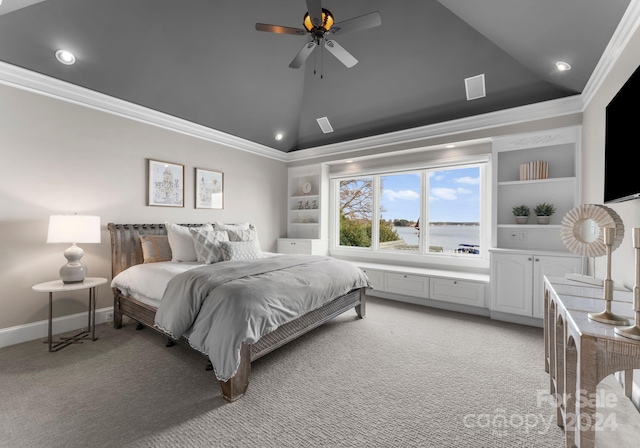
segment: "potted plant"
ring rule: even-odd
[[[549,203],[543,202],[535,206],[533,210],[536,215],[538,224],[549,224],[550,218],[555,212],[555,206]]]
[[[528,222],[528,218],[530,213],[530,211],[529,207],[523,204],[516,206],[512,207],[512,210],[513,214],[516,218],[516,223],[519,224],[525,224]]]

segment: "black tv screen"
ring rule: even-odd
[[[605,163],[604,172],[604,203],[620,202],[640,198],[640,178],[635,161],[638,153],[638,123],[636,110],[640,102],[640,66],[635,71],[608,105],[606,110]]]

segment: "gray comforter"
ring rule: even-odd
[[[155,326],[175,338],[185,335],[192,347],[210,357],[217,379],[225,381],[234,376],[239,366],[241,345],[255,343],[264,335],[273,331],[281,325],[317,308],[355,288],[370,287],[370,282],[361,270],[349,262],[323,256],[284,255],[247,261],[230,261],[217,263],[193,269],[178,275],[169,281],[155,318]]]

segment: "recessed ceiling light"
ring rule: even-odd
[[[58,61],[63,64],[67,65],[71,65],[74,64],[76,59],[74,55],[70,51],[62,49],[56,51],[55,55]]]
[[[346,163],[353,163],[353,160],[346,160]]]
[[[556,67],[561,71],[566,71],[571,70],[571,65],[568,63],[563,61],[559,61],[557,62],[556,63]]]
[[[283,134],[281,133],[277,133],[275,136],[275,140],[279,141],[282,140],[283,136]]]
[[[456,145],[454,144],[448,144],[450,145],[446,145],[445,148],[450,149],[456,147]]]

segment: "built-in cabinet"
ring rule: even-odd
[[[282,238],[277,238],[277,252],[283,254],[295,254],[318,255],[325,255],[328,250],[328,240],[314,239],[304,239]]]
[[[493,143],[493,215],[495,224],[492,237],[492,247],[509,249],[567,251],[560,237],[560,223],[565,214],[580,203],[579,184],[578,174],[580,170],[580,126],[575,126],[534,133],[522,134],[496,138]],[[538,224],[533,210],[536,205],[543,202],[551,203],[557,208],[549,224]],[[530,180],[521,180],[521,170],[530,163],[545,162],[548,169],[544,172],[532,173],[532,177],[547,177]],[[517,224],[511,208],[524,204],[532,210],[527,224]]]
[[[560,232],[562,218],[572,209],[580,204],[580,125],[531,133],[507,136],[494,139],[492,151],[493,167],[493,217],[492,248],[490,252],[491,297],[490,306],[492,312],[538,319],[543,319],[543,288],[545,275],[562,277],[569,273],[583,273],[584,261],[582,257],[570,253],[563,244]],[[556,209],[548,224],[538,224],[533,210],[536,205],[544,202],[553,204]],[[517,224],[511,208],[523,204],[532,209],[527,224]]]
[[[288,172],[287,223],[287,238],[277,238],[277,252],[289,254],[311,254],[324,255],[328,253],[328,200],[329,182],[328,178],[329,168],[325,163],[305,166],[289,168]]]
[[[485,299],[485,292],[488,288],[489,282],[489,276],[485,274],[468,273],[426,268],[418,268],[366,262],[353,262],[362,269],[369,279],[372,285],[371,295],[399,300],[397,298],[413,298],[418,300],[405,300],[414,303],[422,303],[437,307],[438,303],[443,304],[453,304],[481,308],[486,308]],[[468,311],[469,309],[460,308],[460,310]]]
[[[491,251],[491,289],[492,293],[491,310],[503,313],[512,314],[541,319],[544,317],[544,276],[564,277],[567,273],[582,273],[583,267],[583,258],[575,255],[551,255],[533,252],[527,253],[516,251]]]
[[[307,166],[289,168],[288,175],[288,238],[327,239],[328,230],[328,196],[329,182],[328,178],[329,166],[322,164],[316,164]]]

